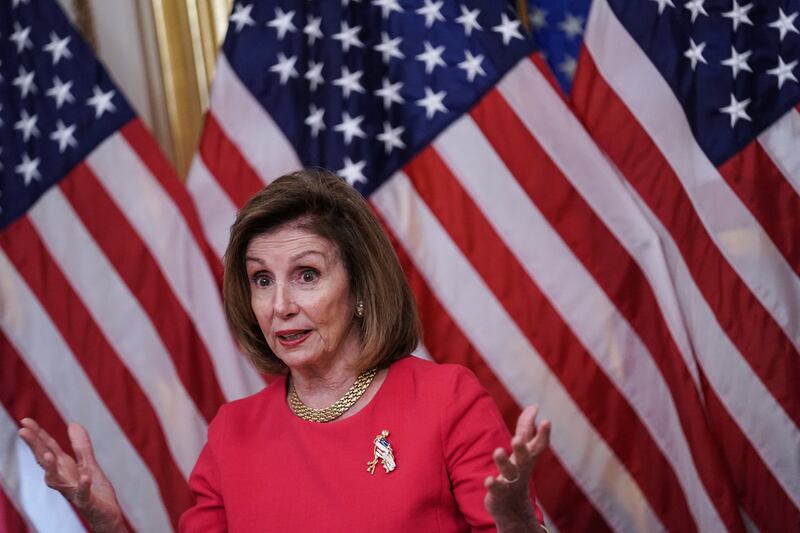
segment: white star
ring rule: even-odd
[[[730,11],[722,14],[722,17],[731,18],[733,22],[733,30],[736,31],[741,23],[753,25],[752,21],[749,18],[748,13],[753,7],[752,3],[740,7],[736,0],[733,0],[733,9]]]
[[[57,130],[50,134],[50,139],[58,142],[59,146],[59,152],[63,153],[67,146],[76,147],[78,144],[73,135],[76,127],[74,124],[66,127],[60,119],[57,122]]]
[[[659,14],[662,14],[664,10],[667,5],[674,8],[675,7],[672,1],[673,0],[650,0],[658,3],[658,10]]]
[[[485,57],[481,54],[474,56],[469,50],[465,50],[465,60],[458,64],[458,68],[463,69],[466,73],[468,81],[472,82],[478,73],[482,76],[486,75],[481,65],[481,64]]]
[[[316,91],[318,85],[323,84],[324,80],[322,75],[322,71],[324,64],[323,62],[317,62],[310,60],[307,72],[304,74],[305,79],[309,81],[311,91]]]
[[[313,46],[316,40],[323,38],[323,34],[321,30],[321,17],[314,17],[308,14],[307,19],[307,23],[302,32],[308,36],[308,45]]]
[[[311,128],[313,137],[317,137],[320,130],[327,129],[323,121],[323,116],[325,112],[324,108],[318,108],[312,103],[309,108],[309,116],[304,121],[305,124]]]
[[[684,4],[684,7],[691,12],[691,21],[694,23],[698,15],[701,14],[705,16],[709,16],[704,7],[705,0],[690,0]]]
[[[392,128],[389,122],[385,121],[383,125],[383,132],[377,135],[377,139],[384,144],[385,153],[388,154],[395,148],[404,149],[405,145],[400,137],[406,128],[400,126],[396,128]]]
[[[402,37],[396,37],[390,40],[387,32],[382,32],[381,37],[381,43],[374,46],[375,50],[381,52],[384,63],[389,63],[391,58],[394,57],[402,60],[405,56],[399,49],[399,47],[402,42]]]
[[[240,32],[245,26],[253,26],[255,23],[251,16],[253,5],[248,3],[245,7],[241,3],[237,2],[234,9],[234,13],[230,17],[230,21],[236,25],[236,33]]]
[[[52,64],[54,65],[58,64],[62,57],[69,59],[73,56],[68,48],[68,44],[71,39],[71,36],[67,36],[62,39],[59,39],[58,35],[51,31],[50,36],[50,42],[43,47],[43,50],[52,54]]]
[[[86,103],[87,105],[95,107],[95,119],[99,118],[107,111],[112,113],[116,111],[116,108],[112,101],[115,94],[115,90],[110,90],[105,93],[98,86],[94,86],[93,91],[93,96],[88,99]]]
[[[507,46],[513,38],[524,39],[519,30],[520,22],[517,20],[510,20],[506,13],[501,13],[501,24],[492,28],[494,31],[502,34],[503,44]]]
[[[388,18],[392,11],[402,13],[403,11],[398,2],[398,0],[373,0],[372,5],[381,8],[382,18]]]
[[[275,65],[271,66],[269,71],[279,73],[281,85],[284,85],[291,78],[296,78],[298,75],[295,65],[297,60],[296,56],[291,56],[287,58],[282,52],[278,52],[278,61]]]
[[[779,90],[782,86],[787,79],[797,83],[798,81],[792,71],[798,65],[798,60],[795,60],[788,64],[785,63],[783,59],[779,56],[778,58],[779,62],[778,66],[765,72],[770,75],[775,75],[778,79],[778,84]]]
[[[564,61],[558,65],[559,72],[561,72],[571,80],[574,78],[576,72],[577,66],[576,59],[565,53]]]
[[[30,136],[39,137],[39,131],[36,125],[38,119],[38,115],[29,116],[26,110],[23,109],[20,114],[20,120],[14,124],[14,129],[22,132],[24,142],[28,142]]]
[[[284,12],[281,8],[277,7],[275,9],[275,18],[268,22],[266,26],[276,28],[278,39],[282,40],[287,32],[295,32],[296,28],[292,21],[295,13],[294,9],[288,12]]]
[[[697,45],[691,37],[690,40],[690,48],[684,52],[684,56],[691,60],[691,64],[692,70],[695,70],[698,62],[699,61],[707,65],[707,60],[703,57],[703,51],[706,45],[705,41]]]
[[[35,71],[27,72],[23,66],[19,66],[19,75],[12,80],[12,84],[20,89],[22,99],[23,98],[27,97],[28,93],[36,93],[37,89],[34,80]]]
[[[361,116],[351,118],[348,112],[344,112],[343,115],[342,122],[334,126],[334,130],[343,134],[345,139],[345,144],[349,145],[354,137],[366,138],[366,135],[359,125],[365,118]]]
[[[794,24],[794,20],[798,17],[798,12],[795,12],[787,16],[781,8],[779,8],[779,18],[769,24],[769,27],[778,29],[780,33],[780,41],[782,41],[788,32],[799,33],[797,28]]]
[[[417,105],[425,108],[426,114],[426,118],[430,120],[434,116],[437,111],[440,112],[445,113],[449,110],[443,105],[443,100],[446,95],[446,91],[441,91],[435,94],[430,88],[426,86],[425,89],[426,96],[416,102]]]
[[[341,177],[346,180],[351,187],[355,187],[357,182],[366,183],[368,181],[362,172],[362,171],[367,161],[359,161],[358,163],[354,163],[349,157],[345,157],[344,167],[336,172]]]
[[[390,83],[388,79],[384,78],[382,81],[382,88],[375,91],[375,95],[382,98],[384,108],[388,110],[393,102],[403,104],[405,101],[399,93],[400,89],[403,87],[403,83],[399,81],[393,84]]]
[[[16,8],[20,3],[28,5],[29,0],[13,0],[12,3],[12,8]]]
[[[529,18],[531,25],[534,30],[541,30],[547,26],[546,16],[547,18],[547,10],[542,8],[533,6],[531,10],[531,13]]]
[[[341,77],[333,81],[334,85],[342,87],[343,93],[345,98],[349,97],[352,91],[363,93],[366,93],[364,88],[359,81],[363,74],[363,70],[358,70],[350,74],[349,68],[346,66],[342,66],[342,73]]]
[[[734,127],[736,123],[740,118],[751,122],[751,119],[745,110],[746,106],[752,101],[749,98],[742,101],[737,101],[734,95],[731,94],[731,104],[720,109],[720,111],[730,115],[731,127]]]
[[[566,13],[564,21],[559,24],[559,28],[563,31],[568,39],[572,40],[583,33],[583,17],[579,16],[575,16],[570,13]]]
[[[430,28],[435,21],[446,21],[440,11],[443,5],[443,0],[439,0],[435,2],[431,0],[424,0],[425,5],[415,11],[418,14],[425,16],[425,24],[426,28]]]
[[[74,98],[70,91],[73,84],[72,80],[65,83],[62,82],[58,76],[54,76],[53,85],[45,94],[54,98],[58,110],[63,105],[65,101],[70,103],[74,102]]]
[[[350,46],[363,47],[363,43],[359,39],[357,34],[361,30],[361,26],[350,27],[347,21],[341,21],[341,31],[333,35],[333,39],[341,41],[344,53],[349,51]]]
[[[427,41],[424,42],[425,52],[422,53],[416,56],[416,59],[425,63],[425,68],[426,74],[431,74],[436,67],[437,66],[447,66],[441,56],[445,49],[445,46],[440,46],[435,48]]]
[[[40,159],[38,158],[31,160],[27,153],[23,153],[21,163],[15,167],[15,172],[19,174],[23,175],[25,184],[28,187],[34,178],[38,180],[42,177],[38,170]]]
[[[461,15],[454,20],[463,26],[466,35],[470,36],[473,29],[478,30],[483,30],[477,19],[481,11],[477,8],[471,11],[465,6],[461,4]]]
[[[9,38],[9,39],[17,44],[17,53],[21,53],[24,48],[32,48],[32,44],[30,37],[31,28],[30,26],[22,28],[18,22],[14,22],[14,31]]]
[[[733,77],[735,80],[740,71],[753,72],[747,62],[748,59],[753,52],[750,50],[740,54],[736,50],[734,46],[731,46],[731,57],[721,62],[721,64],[732,68]]]

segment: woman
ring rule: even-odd
[[[468,530],[539,531],[541,520],[530,480],[533,463],[549,442],[549,422],[535,426],[536,409],[531,406],[522,412],[511,445],[511,457],[503,449],[510,437],[494,404],[469,371],[456,365],[437,365],[407,355],[418,345],[418,321],[412,296],[391,245],[362,197],[330,172],[312,169],[281,177],[251,199],[236,217],[225,258],[224,292],[226,314],[234,333],[259,369],[282,376],[258,394],[223,406],[208,428],[208,439],[189,480],[196,504],[181,517],[181,531],[301,531],[322,529],[328,531],[463,531]],[[45,470],[45,481],[73,503],[96,531],[124,531],[122,515],[112,487],[94,459],[88,435],[79,425],[70,425],[69,434],[78,462],[64,452],[34,421],[25,418],[20,434]]]

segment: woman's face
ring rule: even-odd
[[[270,348],[291,369],[316,366],[322,371],[338,360],[352,362],[359,356],[358,330],[354,323],[354,299],[350,291],[348,275],[335,245],[328,240],[294,225],[280,227],[255,238],[249,243],[246,256],[246,267],[251,293],[251,306]]]

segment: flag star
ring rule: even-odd
[[[684,7],[691,12],[691,21],[694,23],[698,15],[701,14],[705,16],[709,16],[704,7],[705,0],[690,0],[684,4]]]
[[[67,146],[76,147],[78,144],[73,135],[76,127],[74,124],[66,127],[60,119],[57,122],[57,130],[50,134],[50,139],[58,142],[59,146],[59,152],[63,153]]]
[[[52,54],[52,64],[54,65],[58,64],[62,57],[69,59],[73,56],[72,55],[68,47],[69,41],[71,40],[71,36],[67,36],[60,40],[56,33],[52,32],[50,34],[50,42],[43,47],[43,50]]]
[[[477,8],[471,11],[465,6],[461,4],[461,15],[454,20],[463,26],[466,36],[471,36],[472,29],[479,30],[484,30],[477,19],[481,11]]]
[[[481,64],[485,57],[481,54],[474,56],[469,50],[465,50],[465,59],[460,63],[457,66],[465,71],[468,79],[471,83],[475,78],[477,74],[484,76],[486,75],[481,65]]]
[[[47,96],[51,96],[55,99],[56,107],[59,110],[65,101],[70,103],[74,103],[74,98],[70,91],[73,84],[72,80],[65,83],[61,81],[59,77],[55,76],[53,81],[53,85],[46,93]]]
[[[318,135],[319,131],[326,129],[326,127],[323,121],[323,116],[325,112],[324,108],[318,108],[312,103],[309,108],[309,116],[304,121],[305,124],[311,128],[312,136],[316,138]]]
[[[18,87],[21,93],[21,97],[23,98],[27,97],[28,93],[36,93],[37,89],[34,80],[35,71],[27,72],[23,66],[19,66],[18,76],[12,80],[12,84]]]
[[[29,0],[13,0],[12,3],[12,8],[16,8],[20,3],[24,4],[28,4]]]
[[[792,71],[797,65],[799,61],[795,60],[790,63],[786,64],[780,55],[778,58],[779,63],[777,67],[767,70],[767,74],[776,76],[778,79],[778,88],[780,89],[787,79],[797,83],[798,81]]]
[[[349,4],[351,0],[342,0],[342,5],[345,7],[349,6]],[[355,0],[353,1],[360,2],[361,2],[361,0]]]
[[[31,160],[27,153],[23,153],[21,163],[15,167],[15,172],[24,176],[25,186],[29,186],[34,179],[38,180],[42,177],[38,170],[38,166],[40,162],[39,158]]]
[[[727,106],[720,108],[720,111],[730,115],[731,128],[735,126],[736,122],[740,119],[751,121],[750,117],[745,110],[745,109],[752,99],[746,99],[742,101],[737,101],[733,93],[730,95],[731,103]]]
[[[275,18],[268,22],[266,26],[276,28],[278,39],[283,40],[287,32],[295,32],[296,28],[291,20],[294,17],[295,11],[293,10],[285,12],[280,8],[276,6],[275,11]]]
[[[565,76],[571,80],[574,78],[576,71],[577,67],[577,63],[575,58],[565,53],[564,61],[559,64],[558,67],[559,71],[563,73]]]
[[[416,13],[425,16],[425,24],[426,28],[430,28],[434,23],[436,21],[446,21],[440,11],[444,3],[443,0],[439,0],[435,2],[431,0],[424,0],[425,5],[415,11]]]
[[[400,126],[392,129],[390,124],[387,120],[383,125],[383,132],[377,135],[377,139],[384,144],[385,153],[388,154],[395,148],[404,149],[406,146],[400,137],[406,128]]]
[[[382,18],[388,18],[392,11],[402,13],[403,11],[398,2],[398,0],[373,0],[372,5],[381,8]]]
[[[544,29],[547,25],[546,16],[547,18],[547,10],[539,7],[533,6],[531,12],[529,19],[531,24],[531,27],[535,30],[540,30]]]
[[[35,114],[32,116],[28,115],[27,111],[23,109],[20,114],[20,120],[14,124],[14,129],[22,132],[24,142],[28,142],[30,136],[39,137],[39,131],[36,125],[39,116]]]
[[[405,101],[399,93],[400,89],[403,87],[403,83],[399,81],[393,84],[390,83],[388,79],[384,78],[382,81],[382,88],[375,91],[375,95],[382,98],[384,108],[388,110],[393,102],[401,104],[405,102]]]
[[[735,46],[731,46],[731,57],[721,62],[721,64],[732,68],[733,77],[735,80],[740,71],[753,72],[747,62],[748,59],[752,53],[751,49],[741,54],[736,51]]]
[[[435,94],[430,88],[426,86],[425,89],[426,96],[416,102],[417,105],[425,108],[426,118],[430,120],[434,116],[437,111],[445,113],[449,110],[443,105],[443,100],[447,93],[443,90]]]
[[[321,17],[314,17],[308,14],[307,19],[307,23],[302,32],[308,36],[308,45],[313,46],[316,40],[323,38],[323,34],[321,30]]]
[[[698,61],[707,64],[706,60],[702,54],[706,44],[705,42],[700,43],[698,46],[691,37],[690,40],[690,48],[684,52],[684,56],[691,60],[691,64],[692,70],[695,70],[697,65]]]
[[[504,45],[508,45],[513,38],[524,39],[519,29],[521,23],[517,20],[510,20],[506,13],[501,13],[501,24],[493,27],[492,30],[501,34]]]
[[[366,135],[360,126],[361,122],[364,120],[364,116],[353,117],[351,118],[348,112],[343,112],[342,122],[334,126],[334,130],[343,134],[345,139],[345,144],[349,145],[352,141],[354,137],[366,138]]]
[[[356,183],[367,183],[367,180],[362,171],[367,161],[361,161],[354,163],[349,157],[345,157],[344,168],[337,171],[337,174],[347,182],[351,187],[355,187]]]
[[[364,88],[359,81],[363,74],[363,70],[358,70],[350,74],[349,68],[346,66],[342,66],[342,73],[341,77],[334,80],[332,84],[342,87],[345,99],[349,97],[352,91],[363,93],[366,93]]]
[[[784,12],[782,8],[779,8],[779,18],[769,24],[769,27],[778,29],[780,33],[780,41],[782,41],[788,32],[800,33],[794,24],[794,20],[798,17],[798,12],[795,12],[787,16]]]
[[[746,24],[753,25],[752,21],[749,18],[748,13],[753,7],[752,3],[742,6],[740,6],[736,0],[733,0],[733,8],[731,11],[723,13],[722,16],[727,18],[731,18],[733,23],[733,30],[736,31],[741,23]]]
[[[389,63],[392,57],[402,59],[405,57],[399,48],[402,41],[402,37],[396,37],[392,39],[389,39],[389,35],[384,31],[381,35],[381,43],[374,46],[375,50],[379,51],[382,55],[383,60],[385,63]]]
[[[253,4],[242,5],[241,3],[237,2],[234,8],[234,12],[230,17],[230,22],[235,24],[237,33],[241,31],[246,26],[252,26],[256,23],[251,16],[251,12],[253,7]]]
[[[95,108],[95,119],[99,118],[107,111],[112,113],[116,111],[116,108],[112,101],[115,94],[114,89],[104,93],[98,86],[93,86],[93,96],[86,100],[86,104]]]
[[[282,52],[278,52],[278,62],[270,67],[269,71],[278,73],[280,77],[280,81],[281,85],[285,85],[289,78],[296,78],[298,75],[295,65],[297,60],[296,56],[291,56],[287,58]]]
[[[308,69],[304,76],[309,82],[311,91],[316,91],[318,85],[323,84],[324,80],[322,75],[322,71],[324,64],[323,62],[316,62],[312,60],[309,63]]]
[[[351,28],[347,22],[348,21],[341,21],[341,31],[331,36],[336,40],[341,41],[342,47],[344,52],[348,52],[351,46],[362,47],[364,46],[358,37],[358,33],[361,29],[361,26],[355,26]]]
[[[650,0],[657,3],[658,3],[658,10],[659,14],[663,14],[663,12],[666,6],[675,7],[672,1],[673,0]]]
[[[568,39],[572,40],[579,36],[583,33],[583,17],[579,16],[575,16],[570,13],[566,13],[565,18],[559,25],[559,27],[564,33]]]
[[[14,32],[10,35],[9,39],[17,44],[17,53],[21,53],[24,48],[32,48],[32,43],[30,37],[31,27],[29,26],[23,28],[18,22],[14,22]]]
[[[431,74],[436,67],[437,66],[447,66],[441,56],[445,49],[445,46],[440,46],[435,48],[427,41],[424,42],[425,52],[422,53],[416,56],[416,59],[425,63],[425,68],[426,74]]]

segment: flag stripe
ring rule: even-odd
[[[187,186],[193,197],[199,211],[203,212],[203,230],[212,249],[215,254],[217,263],[222,258],[226,249],[229,235],[229,229],[235,219],[237,209],[214,176],[207,169],[201,157],[196,156],[193,160],[190,170],[191,179],[187,181]]]
[[[794,190],[795,194],[800,194],[800,153],[797,149],[797,140],[800,136],[800,105],[796,108],[790,110],[769,128],[760,134],[758,138],[759,142]]]
[[[3,524],[5,533],[25,533],[32,530],[31,526],[28,524],[20,513],[10,500],[2,487],[2,479],[0,479],[0,524]],[[0,433],[2,430],[2,422],[0,422]]]

